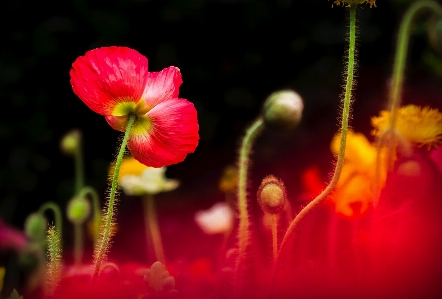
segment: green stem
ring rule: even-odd
[[[46,210],[50,210],[53,212],[54,216],[54,224],[57,231],[60,242],[62,242],[62,213],[59,207],[56,203],[52,202],[47,202],[40,206],[38,213],[44,214]]]
[[[94,245],[95,247],[98,241],[99,232],[101,219],[101,211],[100,202],[98,194],[94,188],[89,186],[87,186],[82,188],[79,194],[79,197],[85,197],[89,194],[92,201],[93,215],[93,229]]]
[[[80,192],[84,185],[84,164],[82,151],[82,147],[78,145],[78,149],[75,152],[74,156],[75,172],[75,194],[81,193]]]
[[[146,194],[146,196],[142,198],[144,214],[145,222],[146,240],[149,244],[149,235],[151,237],[154,249],[156,259],[164,265],[165,263],[165,259],[162,242],[161,236],[158,223],[155,206],[154,197],[150,194]]]
[[[82,260],[84,250],[83,233],[83,228],[82,224],[74,224],[74,262],[76,266],[80,265]]]
[[[284,236],[279,249],[275,263],[271,288],[273,290],[278,270],[281,264],[281,258],[287,246],[289,239],[301,221],[307,214],[321,203],[333,190],[336,186],[339,180],[341,174],[344,161],[349,118],[350,114],[350,107],[354,82],[355,55],[356,25],[356,5],[350,7],[350,15],[348,61],[346,73],[346,77],[345,92],[343,100],[343,105],[341,125],[341,135],[339,152],[338,154],[334,172],[332,178],[326,188],[314,199],[301,210],[291,222]]]
[[[115,198],[117,187],[118,177],[121,164],[126,148],[127,143],[129,138],[131,129],[136,119],[136,115],[131,114],[129,118],[125,133],[118,154],[115,165],[114,173],[113,175],[110,194],[105,215],[105,221],[102,232],[100,235],[101,238],[95,247],[94,260],[94,269],[92,279],[93,283],[95,281],[100,271],[101,264],[105,258],[108,249],[110,245],[110,240],[112,233],[113,219]]]
[[[247,174],[249,163],[249,157],[253,143],[257,137],[262,131],[264,127],[263,118],[258,118],[248,129],[241,145],[239,161],[238,186],[238,199],[239,221],[238,238],[239,256],[236,265],[235,274],[234,297],[238,297],[239,295],[242,282],[242,275],[244,264],[246,249],[249,238],[249,219],[247,207]]]
[[[403,82],[404,80],[404,73],[411,32],[411,27],[416,16],[423,10],[431,10],[437,14],[442,16],[442,8],[436,1],[416,1],[407,10],[400,24],[396,47],[391,86],[389,96],[389,104],[391,113],[389,126],[392,130],[395,128],[397,116],[397,109],[401,103]],[[387,159],[388,167],[391,168],[393,161],[393,147],[391,146],[392,140],[389,140]]]

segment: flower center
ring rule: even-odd
[[[145,115],[151,108],[152,107],[147,106],[143,100],[141,100],[137,103],[130,101],[123,101],[115,105],[115,106],[112,112],[112,116],[127,116],[131,113],[133,113],[139,116]]]
[[[126,127],[129,115],[134,114],[136,115],[136,119],[131,129],[131,135],[142,135],[149,131],[151,127],[151,120],[146,114],[152,107],[146,105],[144,101],[142,99],[137,103],[130,101],[126,101],[118,103],[114,108],[112,112],[112,116],[118,117],[119,121],[119,125],[122,129]]]

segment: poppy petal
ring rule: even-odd
[[[164,69],[159,72],[149,72],[147,81],[145,89],[142,96],[146,103],[146,106],[153,107],[162,102],[166,100],[178,98],[179,88],[182,83],[182,77],[180,71],[177,67],[172,66]]]
[[[148,59],[138,52],[130,48],[113,46],[100,48],[89,51],[83,56],[81,56],[74,62],[70,71],[70,81],[74,92],[90,109],[99,114],[104,115],[111,115],[117,104],[124,102],[138,102],[143,94],[148,76]]]
[[[137,128],[137,133],[130,136],[128,143],[128,147],[132,155],[139,161],[147,166],[156,167],[166,166],[180,162],[184,160],[187,154],[195,151],[199,139],[197,117],[197,113],[192,103],[184,99],[171,99],[160,103],[147,113],[146,117],[150,120],[150,124],[146,128],[145,133],[139,133],[141,128]]]

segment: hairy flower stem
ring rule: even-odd
[[[239,170],[238,177],[238,202],[237,202],[239,213],[238,244],[238,259],[236,263],[234,287],[234,298],[240,297],[240,290],[242,282],[242,276],[244,268],[244,264],[246,249],[249,238],[249,218],[247,206],[247,174],[249,163],[249,154],[250,156],[252,146],[257,137],[262,131],[264,127],[263,118],[258,118],[248,129],[241,145],[238,166]]]
[[[398,108],[401,102],[404,77],[404,73],[409,43],[413,22],[418,14],[425,10],[430,10],[442,17],[442,8],[436,1],[424,1],[416,1],[408,8],[400,24],[396,46],[396,50],[394,62],[391,86],[389,94],[389,105],[391,113],[389,126],[391,131],[395,129]],[[388,138],[388,142],[387,146],[388,150],[387,155],[387,164],[390,169],[393,165],[394,147],[392,138]]]
[[[111,185],[110,196],[106,208],[104,224],[102,228],[101,227],[100,239],[95,247],[94,258],[94,269],[92,278],[92,282],[95,282],[96,278],[97,278],[100,271],[100,267],[105,257],[110,245],[110,240],[112,233],[113,219],[115,198],[117,187],[118,177],[121,164],[126,148],[127,143],[129,138],[131,129],[136,119],[136,115],[131,114],[128,120],[126,129],[118,154],[115,164],[115,167]]]
[[[48,243],[47,256],[48,258],[46,284],[46,297],[49,298],[53,297],[56,287],[60,279],[61,273],[61,255],[60,240],[59,235],[55,227],[51,227],[48,229],[47,236]]]
[[[150,194],[146,194],[142,199],[144,214],[145,221],[146,241],[149,245],[149,236],[151,238],[155,254],[156,259],[163,264],[165,264],[165,257],[162,242],[161,236],[158,223],[155,206],[154,197]]]
[[[314,199],[301,210],[291,222],[284,236],[279,249],[274,266],[273,273],[273,277],[271,287],[271,291],[273,291],[278,270],[281,264],[282,256],[286,248],[289,239],[303,218],[326,198],[336,186],[340,177],[344,161],[347,135],[350,112],[350,107],[354,82],[355,55],[356,25],[356,5],[354,5],[349,8],[350,13],[349,38],[348,59],[346,73],[346,81],[341,120],[341,133],[340,146],[334,172],[332,178],[326,188]]]
[[[57,231],[58,236],[60,240],[61,243],[62,241],[62,215],[61,211],[59,207],[56,203],[52,202],[47,202],[40,206],[40,207],[38,212],[43,215],[44,214],[46,210],[50,210],[53,212],[54,216],[54,224]]]

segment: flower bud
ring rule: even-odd
[[[70,221],[75,224],[83,224],[89,216],[91,209],[89,201],[86,198],[82,197],[73,197],[75,198],[71,199],[67,207],[67,216]]]
[[[263,107],[263,117],[265,125],[271,129],[288,131],[296,127],[301,120],[303,108],[303,101],[299,94],[291,90],[282,90],[272,93],[266,100]]]
[[[81,142],[81,134],[79,130],[75,129],[73,130],[72,130],[66,134],[65,134],[60,143],[60,147],[62,152],[67,155],[71,156],[75,155],[76,152],[80,150]]]
[[[34,240],[38,240],[45,239],[46,235],[47,225],[48,225],[47,220],[41,213],[32,213],[26,218],[24,227],[25,233],[30,239]]]
[[[433,15],[428,22],[427,33],[430,44],[435,51],[441,56],[442,56],[442,19],[437,15]]]
[[[284,208],[286,200],[286,192],[284,184],[282,181],[271,175],[264,178],[261,184],[257,193],[257,200],[263,211],[272,214],[279,214]]]

